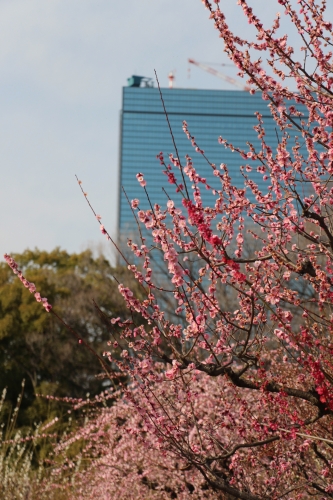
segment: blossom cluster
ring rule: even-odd
[[[47,298],[43,298],[40,293],[36,291],[36,287],[34,283],[28,281],[24,276],[22,272],[18,267],[18,265],[12,257],[8,254],[4,254],[4,258],[7,263],[12,270],[14,274],[16,274],[24,286],[28,289],[31,294],[33,294],[37,302],[41,302],[46,311],[50,312],[53,306],[49,303]]]
[[[278,140],[276,145],[270,144],[265,129],[265,118],[257,111],[255,131],[258,141],[243,148],[229,142],[227,137],[218,137],[223,159],[223,147],[238,154],[244,188],[235,187],[228,165],[212,163],[187,123],[182,125],[194,154],[207,162],[215,179],[213,188],[208,176],[203,177],[196,167],[196,157],[158,154],[157,158],[170,185],[165,207],[158,204],[141,211],[137,198],[130,203],[142,228],[137,241],[129,240],[128,245],[136,259],[129,268],[142,287],[143,297],[136,296],[127,287],[119,287],[129,309],[142,315],[143,325],[124,324],[115,347],[122,360],[117,364],[130,378],[141,381],[141,394],[131,400],[151,431],[158,434],[162,445],[183,457],[209,477],[215,488],[240,498],[276,498],[296,492],[292,498],[305,498],[318,491],[330,495],[330,482],[331,472],[328,466],[333,458],[325,439],[331,439],[327,429],[332,425],[333,407],[333,327],[331,309],[333,302],[333,190],[331,182],[333,163],[331,51],[327,48],[333,44],[330,26],[324,19],[325,5],[299,0],[300,12],[287,0],[279,0],[285,15],[297,28],[304,50],[310,51],[317,65],[314,73],[298,62],[285,34],[281,36],[281,14],[277,15],[271,28],[265,28],[246,0],[238,2],[247,20],[257,31],[256,41],[249,41],[234,35],[218,2],[204,1],[230,59],[238,66],[240,76],[246,76],[252,93],[260,91],[276,124]],[[214,410],[206,422],[193,410],[195,398],[204,399],[195,382],[198,372],[209,388],[217,378],[235,404],[226,417],[224,411],[226,403],[222,396],[214,400]],[[302,456],[306,448],[314,450],[322,468],[314,474],[313,457],[304,463]],[[153,262],[154,252],[158,252],[157,261],[166,263],[165,278],[162,282]],[[150,189],[141,172],[136,176],[147,197]],[[261,470],[255,478],[247,469],[247,461]],[[296,92],[284,83],[287,77],[295,80]],[[263,179],[264,191],[254,179],[253,171]],[[211,204],[204,204],[203,190],[210,192]],[[224,415],[216,426],[212,423],[217,415]],[[246,457],[240,450],[243,446],[251,450]],[[181,408],[171,417],[179,402]],[[193,427],[184,425],[187,417]],[[264,68],[264,53],[268,63]]]

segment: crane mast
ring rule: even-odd
[[[198,62],[192,59],[188,59],[188,62],[195,65],[209,73],[220,78],[229,83],[240,88],[241,90],[246,91],[250,90],[250,87],[246,86],[239,82],[235,79],[226,75],[223,73],[214,69],[207,65],[203,63]]]

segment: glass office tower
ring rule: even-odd
[[[218,143],[219,135],[235,145],[247,150],[247,141],[252,142],[255,147],[260,149],[260,144],[253,127],[258,124],[254,112],[259,111],[264,118],[267,142],[272,148],[277,145],[276,125],[270,114],[267,101],[262,100],[261,92],[251,96],[248,92],[236,90],[205,90],[173,88],[162,90],[164,101],[182,164],[186,154],[191,156],[195,167],[202,177],[213,187],[220,188],[219,180],[213,176],[211,168],[200,154],[196,153],[182,129],[183,120],[187,121],[190,133],[195,136],[198,146],[203,149],[210,161],[218,166],[222,163],[227,164],[234,186],[243,187],[243,180],[239,166],[246,163],[237,152],[233,152]],[[133,227],[134,221],[131,209],[122,190],[123,185],[130,200],[138,197],[141,209],[149,209],[149,203],[136,178],[137,173],[142,172],[147,182],[147,188],[152,204],[157,203],[163,206],[167,201],[166,195],[162,190],[162,185],[173,198],[175,186],[170,185],[156,156],[161,150],[167,162],[169,153],[175,153],[158,89],[150,86],[140,86],[140,77],[132,77],[129,81],[129,86],[123,88],[123,99],[121,117],[120,172],[118,228],[120,235],[124,235]],[[261,175],[253,169],[250,176],[259,186],[263,193],[267,192]],[[203,190],[203,202],[208,205],[214,204],[214,199],[209,191]]]

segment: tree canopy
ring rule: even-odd
[[[0,263],[0,363],[1,367],[0,380],[0,392],[7,386],[7,400],[15,405],[17,397],[20,392],[22,380],[26,380],[20,418],[29,422],[42,418],[40,404],[35,399],[35,394],[39,393],[60,396],[83,397],[88,393],[93,395],[101,391],[106,382],[96,377],[102,370],[91,353],[87,351],[53,315],[46,314],[43,308],[12,274],[5,263]],[[30,250],[14,256],[27,279],[34,281],[42,296],[48,297],[59,316],[77,332],[80,337],[92,346],[94,350],[100,354],[105,350],[109,335],[105,323],[96,309],[94,301],[106,315],[126,318],[128,314],[124,301],[120,298],[114,276],[127,274],[123,268],[114,269],[104,257],[94,258],[90,250],[77,254],[70,254],[58,248],[50,252]]]

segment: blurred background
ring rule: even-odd
[[[207,11],[200,0],[132,0],[125,2],[103,0],[0,0],[0,143],[1,165],[0,199],[1,207],[0,230],[0,257],[5,252],[21,252],[25,249],[37,247],[49,251],[57,245],[69,252],[78,252],[88,247],[96,249],[105,241],[76,184],[75,173],[81,180],[95,209],[112,235],[116,232],[118,185],[119,114],[121,107],[121,89],[133,73],[153,78],[155,68],[162,87],[168,87],[168,73],[175,72],[174,86],[183,88],[230,89],[235,87],[193,65],[189,71],[188,57],[206,63],[234,78],[238,78],[236,68],[216,66],[222,63],[229,63],[220,40]],[[251,35],[252,29],[243,18],[240,6],[230,0],[221,3],[231,27],[244,37]],[[249,3],[269,26],[276,14],[278,3],[261,0],[253,0]],[[293,44],[294,34],[289,24],[290,42]],[[332,17],[333,6],[329,6],[327,17]]]

